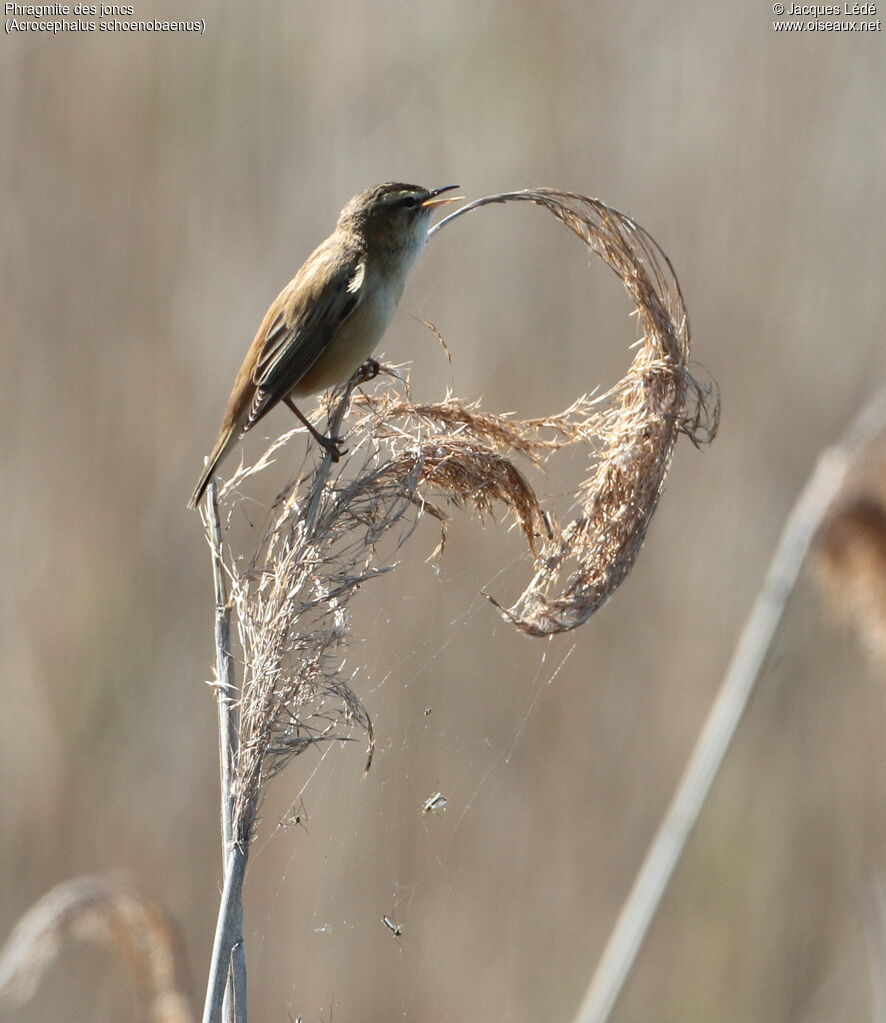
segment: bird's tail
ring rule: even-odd
[[[218,465],[227,455],[238,439],[238,433],[236,423],[226,429],[222,430],[201,474],[194,491],[188,503],[188,508],[196,508],[202,497]]]

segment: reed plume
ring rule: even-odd
[[[245,1020],[245,964],[235,962],[242,945],[240,890],[266,784],[295,756],[318,743],[351,737],[355,728],[367,736],[367,769],[372,759],[372,727],[346,666],[350,600],[364,586],[393,567],[389,550],[399,551],[423,514],[435,517],[444,535],[451,507],[486,517],[500,512],[515,521],[525,540],[533,575],[516,603],[506,610],[491,598],[507,621],[529,635],[546,636],[578,627],[611,596],[634,564],[659,497],[676,440],[682,432],[698,445],[716,434],[720,406],[714,387],[702,387],[689,372],[690,339],[688,319],[674,271],[661,249],[637,223],[596,200],[548,188],[485,197],[441,221],[430,234],[467,212],[492,203],[530,202],[553,214],[619,275],[633,300],[641,329],[639,348],[624,378],[603,396],[578,395],[566,410],[533,420],[495,414],[450,394],[438,402],[414,403],[405,374],[389,366],[369,393],[359,391],[359,377],[327,398],[329,433],[337,436],[350,411],[349,456],[334,466],[327,453],[313,471],[290,481],[277,496],[248,560],[226,543],[213,487],[202,510],[215,565],[218,678],[222,734],[226,877],[204,1018],[205,1023],[219,1019],[230,967],[233,978],[228,1011]],[[564,447],[578,444],[587,448],[589,469],[574,498],[579,514],[561,529],[526,475]],[[248,482],[273,462],[297,430],[275,441],[254,465],[238,469],[219,492],[229,520]],[[222,633],[229,610],[233,612],[242,668],[239,686],[232,683],[232,649]]]

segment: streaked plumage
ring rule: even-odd
[[[435,206],[454,199],[437,197],[455,186],[432,190],[400,183],[385,183],[358,194],[343,208],[335,230],[310,256],[272,304],[261,323],[236,378],[215,445],[191,498],[190,506],[196,506],[217,467],[241,437],[281,401],[309,396],[346,381],[370,355],[383,335],[401,297],[407,274],[424,245],[430,216]],[[337,458],[335,440],[314,435]]]

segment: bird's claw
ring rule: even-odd
[[[379,373],[381,368],[379,362],[373,358],[369,358],[359,366],[355,374],[357,383],[365,383],[375,378]]]
[[[347,449],[340,447],[344,439],[338,436],[334,437],[319,436],[317,439],[334,464],[339,462],[342,456],[347,454]]]

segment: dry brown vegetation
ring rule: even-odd
[[[0,955],[0,1002],[8,1007],[20,1007],[32,997],[43,975],[70,939],[98,944],[107,950],[109,961],[122,961],[128,966],[141,991],[152,1023],[191,1023],[194,1019],[186,992],[184,952],[177,927],[164,903],[148,893],[128,875],[114,874],[106,876],[83,877],[61,883],[43,896],[20,920],[6,942]]]
[[[814,564],[835,616],[855,630],[882,670],[886,665],[886,440],[880,436],[859,453],[845,486],[819,533]]]
[[[599,397],[578,396],[566,411],[530,420],[492,414],[451,395],[439,403],[414,403],[402,375],[388,368],[371,390],[354,397],[348,456],[335,468],[325,456],[315,471],[292,480],[277,497],[256,549],[249,559],[225,546],[223,553],[242,654],[243,680],[238,702],[240,739],[236,770],[235,832],[241,842],[251,840],[263,781],[313,743],[342,737],[354,721],[363,727],[372,736],[368,715],[351,687],[342,652],[348,641],[350,598],[391,564],[377,565],[377,551],[387,533],[398,528],[397,551],[412,530],[416,512],[433,515],[445,530],[447,504],[490,517],[500,508],[511,515],[527,541],[535,574],[515,605],[501,613],[522,632],[541,637],[575,628],[611,597],[634,563],[658,500],[677,436],[683,431],[697,444],[714,438],[720,413],[717,395],[701,388],[689,371],[690,340],[688,319],[673,269],[657,245],[633,220],[595,200],[547,188],[487,197],[464,210],[506,201],[537,203],[572,230],[618,274],[633,299],[643,333],[634,360],[622,381]],[[573,498],[579,514],[562,528],[548,512],[515,459],[519,455],[538,466],[561,448],[582,443],[591,455],[591,469]],[[241,486],[273,461],[295,431],[275,442],[254,465],[240,468],[221,490],[222,498],[236,503]],[[330,429],[336,434],[351,404],[354,384],[330,399]]]
[[[701,454],[679,442],[640,558],[613,600],[582,628],[537,643],[501,619],[480,589],[511,609],[535,571],[523,536],[449,512],[447,556],[428,563],[440,529],[425,515],[405,552],[391,555],[399,528],[381,542],[378,567],[400,560],[349,605],[356,634],[346,675],[373,716],[376,756],[364,781],[365,741],[316,743],[268,787],[247,884],[252,1011],[257,1019],[351,1020],[566,1019],[575,1008],[685,763],[787,516],[814,463],[884,377],[882,107],[886,75],[881,34],[773,33],[767,9],[682,0],[678,5],[465,3],[426,6],[352,0],[324,5],[206,6],[207,32],[4,36],[0,159],[4,218],[2,427],[0,782],[0,935],[62,878],[127,866],[174,909],[199,984],[218,899],[217,777],[210,700],[209,562],[197,518],[183,507],[256,322],[354,193],[373,181],[459,182],[469,196],[543,181],[599,196],[637,215],[673,258],[691,315],[694,352],[722,385],[725,416],[715,444]],[[762,682],[615,1018],[813,1023],[872,1018],[869,910],[886,862],[882,687],[849,629],[835,627],[804,588],[788,613]],[[609,389],[625,373],[637,336],[619,280],[543,210],[510,204],[457,220],[421,256],[384,343],[389,361],[409,363],[414,403],[438,404],[451,391],[524,420],[567,408],[578,393]],[[138,1019],[128,974],[74,943],[15,1021]],[[226,540],[252,557],[271,497],[313,449],[299,436],[241,494]],[[537,470],[522,454],[511,459],[563,527],[580,514],[552,491],[591,475],[587,445],[574,443]],[[242,449],[247,461],[292,421],[282,409]],[[135,16],[181,18],[181,0],[144,0]],[[452,348],[453,369],[414,318],[436,322]],[[440,791],[446,811],[425,815],[416,808]],[[293,802],[298,826],[270,836]],[[574,563],[549,596],[561,597]]]
[[[678,284],[666,257],[641,227],[597,200],[548,188],[484,197],[450,216],[433,230],[475,208],[507,201],[536,203],[572,230],[617,273],[632,298],[643,332],[636,357],[622,382],[595,401],[580,395],[565,412],[528,421],[492,414],[450,395],[442,403],[414,403],[407,383],[389,368],[382,386],[359,398],[349,441],[351,453],[335,465],[326,453],[314,471],[290,481],[277,498],[250,559],[220,541],[214,488],[202,513],[215,566],[219,607],[225,604],[219,570],[223,564],[239,638],[242,681],[223,683],[231,653],[220,649],[217,675],[222,703],[223,817],[230,802],[231,823],[226,825],[226,874],[204,1019],[218,1020],[232,950],[242,947],[242,881],[266,782],[294,757],[318,742],[344,738],[354,722],[369,734],[368,770],[372,759],[372,730],[368,714],[350,683],[345,653],[350,639],[350,597],[393,566],[379,563],[378,550],[391,530],[400,529],[394,548],[399,552],[422,511],[432,514],[446,530],[446,503],[489,517],[501,506],[519,525],[533,558],[535,574],[517,604],[502,615],[523,632],[542,637],[576,628],[610,597],[633,565],[659,497],[676,438],[681,430],[697,443],[715,436],[719,413],[718,399],[702,390],[689,372],[689,326]],[[536,466],[558,450],[581,441],[595,456],[592,470],[575,495],[578,516],[561,530],[513,459],[520,455]],[[284,443],[278,440],[253,466],[238,469],[221,491],[236,506],[239,486],[267,466]],[[339,436],[359,375],[330,399],[329,434]],[[231,1002],[243,1002],[236,985],[245,989],[245,961],[240,960]]]

